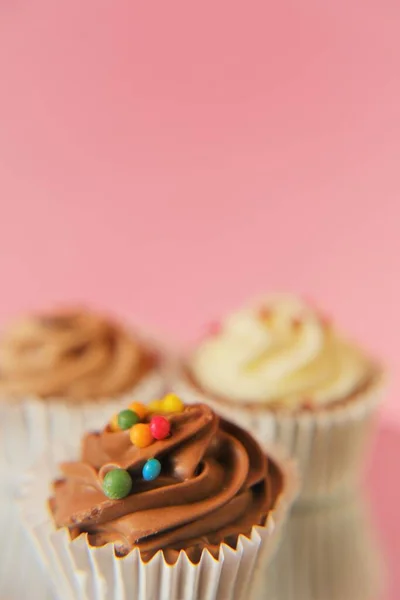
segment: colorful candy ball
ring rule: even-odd
[[[184,410],[184,405],[181,399],[175,394],[169,393],[164,397],[163,401],[163,408],[164,412],[171,412],[179,413]]]
[[[161,464],[159,460],[155,458],[151,458],[144,465],[142,471],[142,475],[144,480],[149,481],[156,479],[159,475],[161,471]]]
[[[131,428],[130,433],[130,440],[136,447],[140,448],[144,448],[150,445],[154,440],[150,429],[150,425],[145,423],[138,423]]]
[[[153,416],[150,422],[150,428],[153,438],[160,440],[165,439],[169,435],[171,427],[169,420],[162,416]]]
[[[118,425],[121,430],[125,430],[129,429],[140,421],[139,415],[131,409],[126,409],[119,412],[117,421]]]
[[[149,403],[147,407],[150,413],[162,413],[164,409],[163,406],[163,401],[159,399],[158,400],[154,400]]]
[[[109,426],[112,432],[115,432],[120,431],[120,428],[118,424],[118,413],[116,413],[112,418],[109,424]]]
[[[107,472],[103,480],[102,486],[104,494],[109,498],[115,500],[124,498],[129,494],[132,488],[132,480],[130,474],[126,470],[117,468]]]
[[[136,413],[139,417],[140,421],[142,421],[147,415],[149,411],[145,405],[139,402],[134,402],[130,404],[128,408]]]

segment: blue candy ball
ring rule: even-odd
[[[144,465],[142,471],[142,475],[144,480],[149,481],[156,479],[159,475],[161,471],[161,465],[160,461],[155,458],[151,458]]]

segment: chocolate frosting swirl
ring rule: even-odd
[[[239,534],[249,535],[253,526],[264,524],[267,515],[279,492],[279,472],[265,457],[260,448],[250,435],[240,428],[220,419],[205,404],[186,406],[182,413],[168,415],[171,425],[171,436],[140,449],[131,444],[128,431],[112,432],[109,427],[99,433],[89,433],[83,440],[81,462],[65,463],[60,467],[64,477],[54,483],[54,494],[50,502],[56,526],[69,528],[73,537],[87,531],[91,545],[97,546],[114,542],[116,554],[125,555],[137,546],[146,561],[162,548],[168,561],[174,562],[183,548],[192,560],[197,561],[204,547],[216,556],[223,541],[235,548]],[[102,480],[107,472],[116,467],[127,469],[133,478],[133,487],[130,495],[120,500],[109,500],[102,491]],[[141,471],[145,461],[156,456],[162,464],[161,476],[150,482],[142,480]]]
[[[0,393],[18,396],[28,394],[34,394],[44,398],[51,396],[67,397],[76,400],[109,396],[125,392],[137,381],[146,368],[146,359],[138,341],[130,336],[122,327],[102,316],[83,310],[71,310],[33,316],[22,319],[10,327],[3,335],[0,344]]]

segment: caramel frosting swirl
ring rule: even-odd
[[[130,442],[129,431],[112,432],[109,426],[99,433],[90,433],[83,439],[81,462],[65,463],[60,467],[64,477],[54,483],[54,492],[50,504],[56,526],[69,528],[73,537],[86,532],[92,545],[98,546],[113,542],[117,555],[125,555],[135,548],[140,548],[143,560],[149,560],[160,548],[169,562],[174,562],[182,548],[194,562],[199,560],[202,550],[206,548],[217,557],[221,541],[235,547],[239,534],[249,535],[254,525],[264,524],[267,514],[279,491],[279,472],[265,457],[257,443],[242,429],[221,419],[205,404],[185,406],[184,412],[167,414],[171,427],[171,435],[166,439],[157,441],[145,448],[137,448]],[[111,500],[102,492],[102,481],[108,470],[117,468],[128,470],[133,480],[132,492],[123,499]],[[141,470],[148,459],[157,457],[162,466],[161,475],[153,481],[143,481]]]
[[[28,394],[34,394],[40,397],[67,397],[75,400],[104,397],[125,392],[138,380],[145,368],[145,359],[143,351],[137,340],[131,337],[122,327],[102,316],[86,311],[77,309],[27,317],[17,322],[5,331],[0,342],[0,393],[18,396]]]
[[[189,369],[194,381],[207,393],[239,403],[280,405],[295,408],[305,405],[322,405],[346,399],[365,384],[373,369],[371,361],[352,343],[340,334],[311,307],[299,298],[283,295],[269,296],[256,306],[247,307],[227,317],[221,324],[220,330],[200,344],[190,359]]]

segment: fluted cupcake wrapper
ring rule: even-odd
[[[296,470],[291,462],[283,460],[275,450],[272,457],[283,473],[284,487],[275,507],[269,514],[265,526],[255,526],[249,537],[243,535],[239,536],[237,548],[233,549],[223,543],[217,560],[207,551],[203,551],[199,564],[193,564],[183,550],[174,565],[168,565],[161,550],[148,563],[144,563],[137,548],[123,558],[115,557],[113,544],[100,547],[90,547],[86,533],[71,541],[67,528],[56,529],[47,508],[47,499],[49,495],[49,483],[55,475],[53,462],[45,458],[28,474],[20,504],[22,523],[34,544],[55,590],[58,600],[241,600],[258,597],[256,586],[260,579],[256,574],[265,569],[277,548],[288,512],[297,492],[297,481]],[[269,598],[263,588],[263,598]]]
[[[80,441],[84,433],[104,427],[114,413],[126,407],[134,400],[146,402],[159,397],[165,390],[165,376],[162,370],[155,369],[147,374],[127,393],[111,398],[74,402],[61,398],[47,398],[43,400],[36,397],[27,397],[18,401],[5,398],[0,398],[0,476],[11,494],[17,491],[21,475],[35,463],[46,449],[51,448],[49,454],[55,465],[65,458],[64,453],[67,448],[72,459],[77,458],[80,447]]]
[[[357,494],[344,501],[333,505],[310,509],[293,511],[286,528],[284,538],[277,554],[266,574],[266,579],[276,592],[276,600],[322,600],[375,600],[382,597],[385,585],[385,570],[383,557],[375,533],[368,505],[362,495]]]
[[[282,446],[290,456],[296,459],[302,483],[299,501],[310,502],[328,500],[335,496],[343,495],[352,490],[359,480],[364,461],[364,456],[368,446],[384,388],[384,376],[378,376],[368,387],[348,401],[329,407],[306,410],[292,414],[283,409],[269,410],[265,407],[248,409],[235,403],[221,402],[204,393],[192,384],[184,374],[178,376],[173,384],[174,391],[182,397],[186,403],[204,402],[208,404],[218,413],[250,431],[265,449],[273,443]]]

